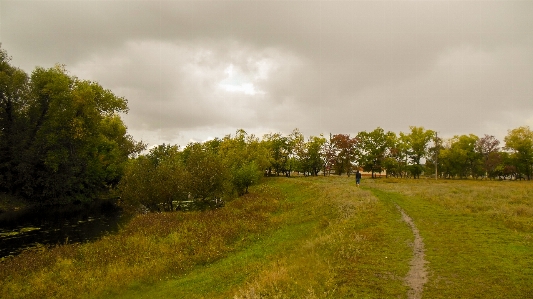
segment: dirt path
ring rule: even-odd
[[[414,256],[410,263],[410,270],[405,278],[405,282],[411,289],[408,293],[408,298],[417,299],[422,298],[423,288],[424,285],[427,281],[427,272],[424,266],[427,263],[424,258],[424,245],[423,240],[418,231],[412,219],[396,204],[397,209],[401,212],[402,218],[406,223],[410,226],[414,236],[413,252]]]

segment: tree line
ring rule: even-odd
[[[164,209],[175,209],[174,204],[185,201],[210,201],[247,193],[248,187],[259,181],[262,176],[290,176],[296,173],[306,176],[331,175],[350,175],[357,170],[369,172],[373,177],[384,172],[386,176],[402,178],[419,178],[422,174],[435,176],[435,163],[437,163],[437,175],[442,178],[530,179],[533,162],[533,133],[529,127],[521,127],[509,131],[504,140],[506,145],[500,148],[500,143],[493,135],[486,135],[480,138],[472,134],[445,139],[437,137],[434,131],[412,126],[407,133],[386,132],[379,127],[370,132],[362,131],[352,137],[348,134],[331,134],[327,137],[320,135],[307,138],[296,128],[288,136],[280,133],[269,133],[260,138],[241,129],[234,134],[201,143],[191,143],[182,149],[176,145],[160,145],[152,149],[146,154],[130,160],[118,189],[121,196],[130,203],[140,204],[152,210],[161,209],[161,202]]]
[[[270,133],[259,138],[240,129],[234,134],[201,143],[191,143],[182,149],[176,145],[159,145],[144,153],[147,145],[136,141],[129,135],[119,114],[128,112],[127,100],[117,96],[97,83],[72,77],[61,64],[48,69],[38,67],[29,75],[10,64],[10,57],[0,47],[0,191],[40,202],[88,201],[112,191],[126,201],[153,209],[160,209],[162,202],[165,209],[173,209],[176,202],[191,200],[208,202],[230,196],[243,194],[263,176],[290,176],[295,172],[307,176],[352,174],[356,169],[371,173],[372,177],[383,173],[387,176],[406,178],[417,178],[426,173],[446,178],[531,179],[533,163],[533,133],[527,125],[508,131],[503,145],[492,135],[477,136],[472,134],[445,139],[439,138],[433,130],[412,126],[408,132],[396,133],[377,128],[370,132],[362,131],[353,136],[346,134],[333,134],[306,137],[296,128],[290,134]]]

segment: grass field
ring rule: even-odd
[[[391,180],[375,180],[370,186],[377,197],[383,200],[396,202],[414,219],[423,237],[427,249],[426,256],[431,277],[423,290],[426,298],[533,298],[533,185],[529,182],[495,182],[462,180],[458,181],[443,181],[423,180],[419,181]]]
[[[25,253],[0,263],[1,298],[407,298],[409,288],[404,281],[412,255],[413,233],[402,219],[397,205],[411,217],[423,238],[429,278],[423,289],[423,298],[533,298],[533,185],[529,182],[447,181],[422,180],[364,179],[361,188],[356,187],[353,178],[339,177],[271,178],[250,190],[250,194],[230,202],[223,208],[214,211],[139,215],[118,233],[92,243],[60,246]]]

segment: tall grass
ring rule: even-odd
[[[222,258],[232,251],[237,249],[250,242],[253,236],[270,228],[273,224],[270,215],[279,209],[281,197],[273,188],[265,186],[257,189],[255,194],[242,197],[231,202],[224,208],[211,211],[179,213],[151,213],[137,216],[116,235],[109,235],[95,242],[83,244],[64,245],[28,251],[0,263],[0,293],[2,298],[65,298],[98,297],[107,293],[116,293],[133,283],[151,283],[183,274],[198,265],[209,263]]]

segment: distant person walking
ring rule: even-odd
[[[361,179],[361,174],[358,169],[356,172],[355,179],[356,177],[356,183],[357,187],[359,187]]]

